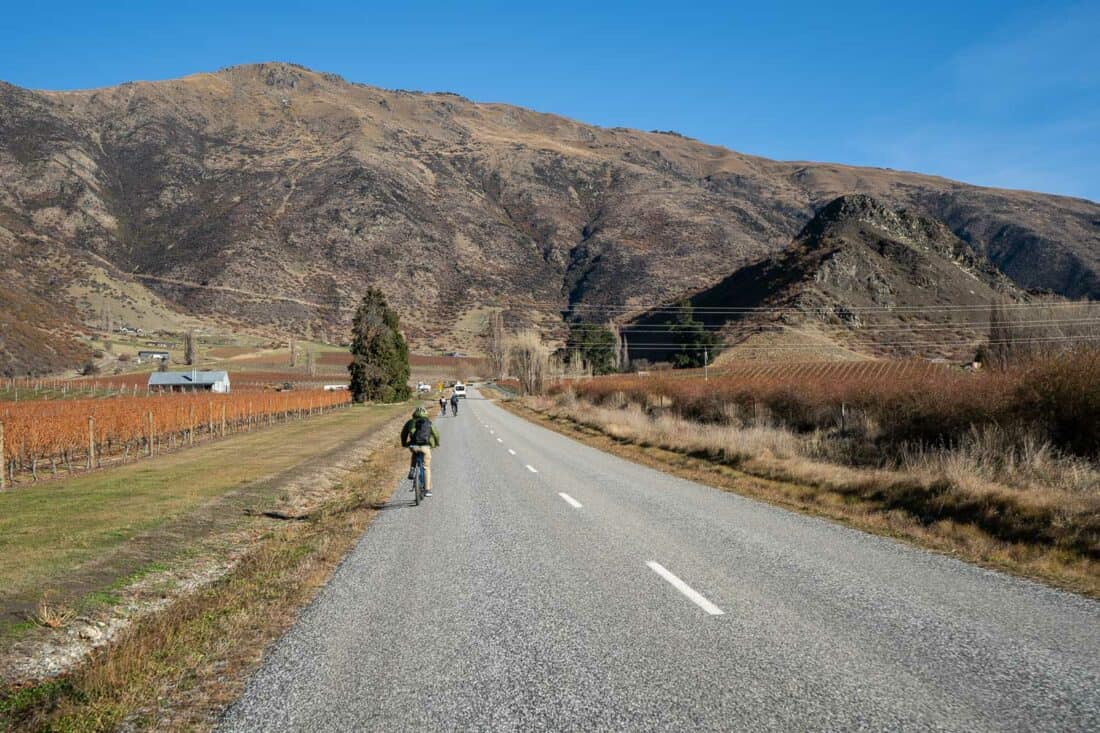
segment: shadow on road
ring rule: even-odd
[[[406,484],[402,483],[393,493],[389,501],[382,503],[374,503],[371,508],[380,511],[395,509],[412,507],[416,506],[411,495],[411,490],[405,488]]]

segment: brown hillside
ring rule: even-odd
[[[639,309],[714,285],[725,274],[782,249],[821,206],[843,193],[860,192],[940,218],[960,237],[1022,286],[1048,288],[1067,295],[1100,295],[1100,205],[1079,199],[974,187],[934,177],[876,169],[765,160],[671,134],[600,128],[507,105],[476,103],[454,95],[381,90],[284,63],[241,66],[169,81],[73,92],[38,92],[0,83],[0,250],[7,273],[59,280],[50,297],[64,298],[95,270],[108,272],[122,293],[145,287],[172,309],[269,331],[329,332],[345,327],[352,304],[368,285],[380,285],[399,307],[416,347],[462,347],[479,305],[507,306],[510,321],[560,325],[560,310],[576,303],[625,305]],[[21,366],[39,358],[30,351],[18,357]]]
[[[840,197],[821,209],[784,251],[737,270],[717,284],[690,297],[697,318],[722,335],[723,342],[739,344],[724,360],[765,351],[773,358],[802,360],[823,356],[845,359],[858,355],[969,358],[989,334],[990,305],[997,303],[1028,303],[1032,298],[935,219],[894,208],[874,198],[857,194]],[[666,329],[659,324],[670,319],[668,311],[658,310],[641,318],[625,332],[636,357],[652,359],[668,356],[658,345],[670,342]]]

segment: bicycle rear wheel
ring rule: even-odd
[[[414,505],[418,506],[422,500],[424,476],[423,461],[423,455],[418,453],[415,467],[413,483]]]

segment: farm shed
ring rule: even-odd
[[[150,391],[190,392],[207,391],[218,393],[230,393],[230,382],[228,373],[224,371],[198,371],[194,370],[189,372],[155,372],[150,375],[148,385]]]

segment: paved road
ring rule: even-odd
[[[436,452],[437,493],[419,508],[401,506],[407,487],[379,517],[293,629],[273,647],[222,724],[225,730],[793,730],[1100,730],[1100,604],[903,545],[724,493],[617,459],[517,418],[486,401],[470,398],[457,417],[439,420],[444,447]]]

